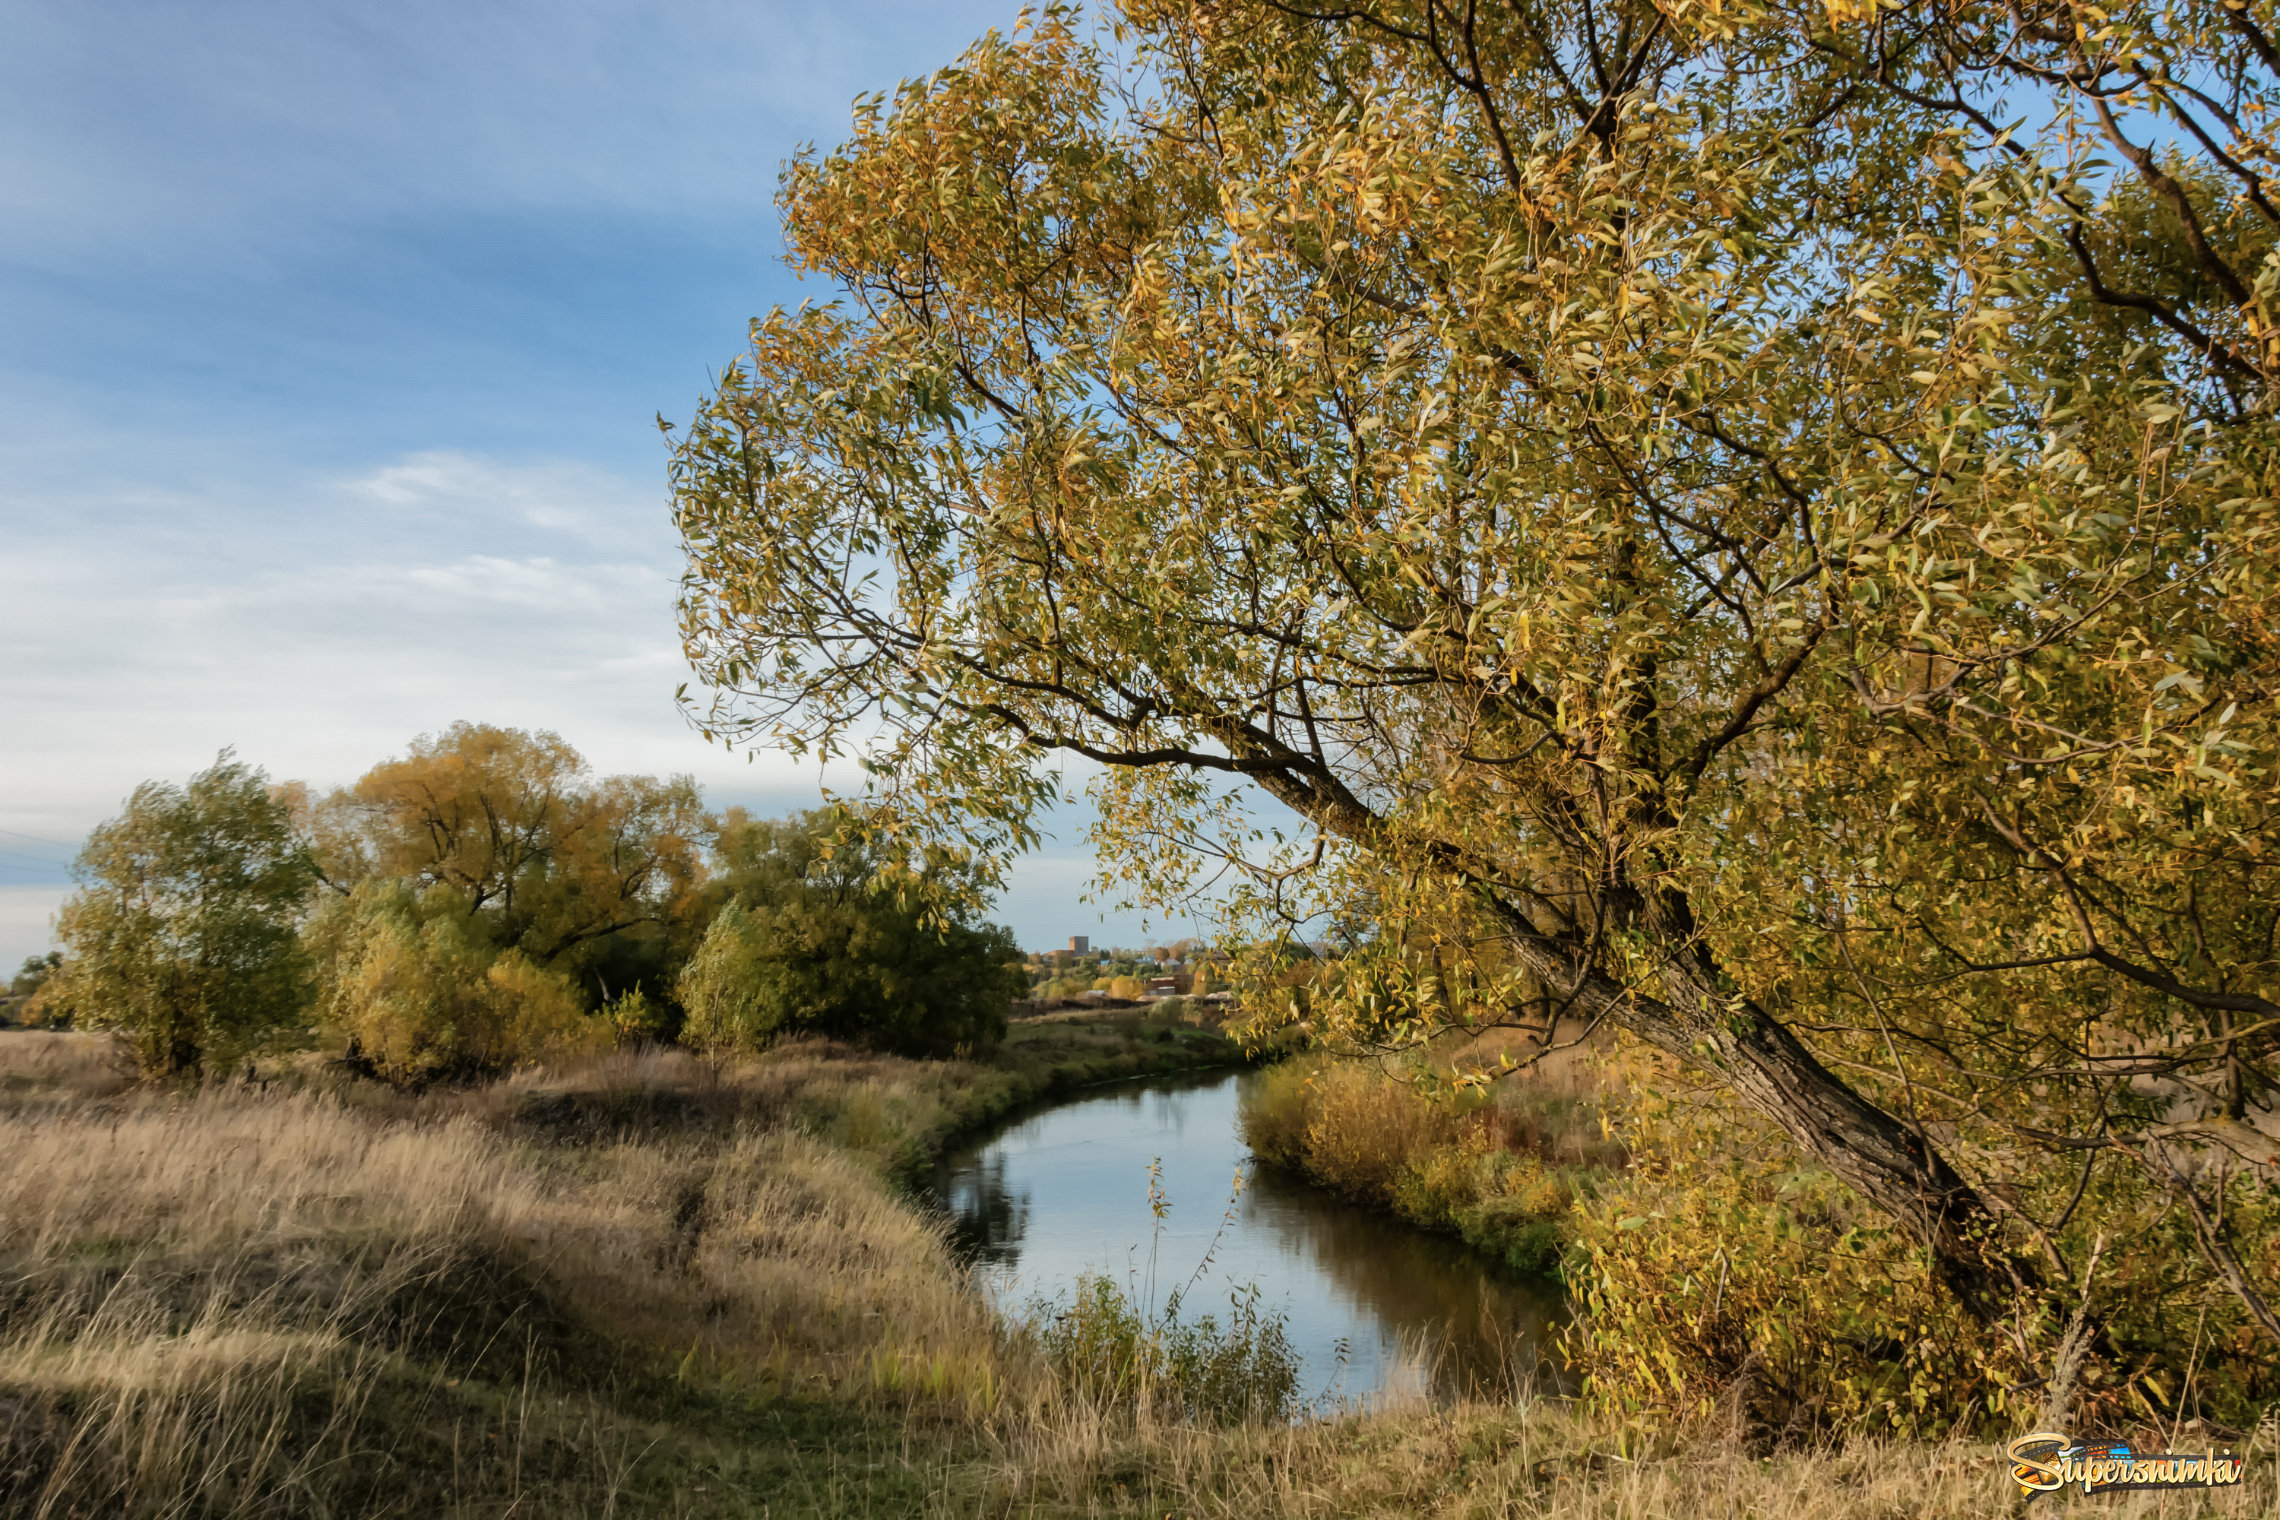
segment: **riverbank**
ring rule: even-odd
[[[1610,1132],[1604,1078],[1589,1051],[1564,1052],[1539,1068],[1508,1077],[1488,1089],[1433,1088],[1452,1071],[1494,1064],[1500,1049],[1492,1042],[1475,1042],[1422,1071],[1306,1055],[1279,1064],[1246,1090],[1242,1111],[1243,1138],[1261,1160],[1426,1231],[1458,1237],[1506,1272],[1527,1277],[1555,1276],[1571,1243],[1570,1222],[1577,1198],[1592,1196],[1621,1172],[1628,1157]]]
[[[819,1039],[788,1042],[755,1060],[713,1064],[675,1051],[594,1063],[567,1073],[528,1073],[461,1100],[494,1122],[535,1130],[562,1144],[593,1135],[648,1135],[674,1131],[722,1135],[744,1128],[792,1127],[857,1157],[906,1190],[919,1185],[946,1147],[1018,1110],[1103,1083],[1237,1067],[1250,1060],[1244,1045],[1226,1036],[1215,1017],[1182,1008],[1161,1013],[1149,1008],[1047,1013],[1013,1020],[1001,1045],[971,1060],[913,1060]]]
[[[1255,1312],[1281,1327],[1274,1345],[1297,1402],[1428,1396],[1436,1402],[1507,1398],[1565,1387],[1563,1360],[1551,1350],[1566,1316],[1558,1284],[1502,1278],[1466,1247],[1253,1161],[1237,1123],[1242,1096],[1272,1074],[1255,1070],[1214,1072],[1087,1087],[986,1129],[955,1148],[935,1174],[932,1196],[946,1212],[961,1255],[976,1262],[994,1302],[1020,1311],[1040,1300],[1064,1303],[1086,1275],[1105,1273],[1137,1301],[1164,1304],[1176,1292],[1185,1317]]]
[[[1649,1435],[1547,1403],[1395,1409],[1300,1424],[1223,1430],[1154,1423],[1072,1396],[1029,1337],[988,1314],[932,1226],[887,1177],[912,1141],[963,1109],[965,1071],[809,1047],[731,1069],[654,1055],[415,1098],[360,1084],[227,1085],[184,1096],[129,1088],[85,1036],[0,1035],[0,1237],[0,1512],[43,1520],[88,1516],[978,1517],[1631,1516],[1978,1516],[2000,1507],[2001,1472],[1984,1444],[1879,1446],[1751,1461],[1717,1428]],[[1058,1035],[1033,1041],[1021,1081],[1071,1080],[1082,1054]],[[2278,1503],[2268,1441],[2253,1466],[2259,1487],[2218,1501],[2214,1514],[2257,1515]],[[1114,1030],[1081,1037],[1102,1057],[1140,1058]],[[2097,1500],[2103,1516],[2154,1515],[2155,1499]]]

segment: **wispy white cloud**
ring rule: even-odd
[[[343,783],[420,733],[461,718],[559,730],[604,770],[695,773],[718,799],[782,810],[814,799],[817,776],[779,755],[727,756],[687,728],[671,700],[684,672],[672,613],[678,562],[652,414],[682,415],[768,304],[822,293],[774,265],[776,167],[799,143],[839,137],[851,98],[944,65],[986,28],[1013,24],[1016,0],[872,0],[822,7],[779,0],[509,0],[473,7],[432,0],[362,8],[278,4],[278,0],[12,3],[0,72],[0,328],[0,725],[0,829],[73,842],[146,777],[184,778],[227,745],[279,775]],[[1026,940],[1119,933],[1073,902],[1086,865],[1078,827],[1065,824],[1055,851],[1021,872],[1007,910]],[[1,859],[0,960],[39,947],[59,870]]]
[[[8,566],[15,594],[0,600],[0,705],[32,739],[0,750],[0,827],[60,842],[79,838],[145,778],[184,778],[227,746],[276,775],[342,785],[410,740],[461,718],[561,732],[603,771],[692,772],[716,800],[776,811],[815,804],[820,773],[779,753],[731,754],[707,743],[681,720],[672,693],[689,678],[674,618],[679,552],[657,489],[572,460],[510,461],[430,451],[331,479],[209,481],[198,487],[47,516],[48,528],[19,535]],[[1002,910],[1027,941],[1140,934],[1138,915],[1078,903],[1090,867],[1079,820],[1069,819],[1048,851],[1020,866]],[[0,878],[24,884],[0,917],[0,961],[42,948],[61,873],[30,868]],[[60,862],[70,849],[25,846]]]
[[[19,738],[0,754],[0,827],[78,833],[146,776],[187,774],[227,744],[277,773],[344,782],[413,736],[464,718],[561,730],[605,769],[696,770],[747,791],[813,792],[815,782],[785,761],[757,770],[727,759],[682,724],[671,695],[684,674],[674,620],[675,546],[653,492],[575,464],[428,455],[340,479],[241,483],[176,497],[163,515],[112,508],[114,533],[80,513],[15,539],[8,562],[12,594],[0,602],[0,708],[15,719]]]
[[[345,492],[417,523],[440,524],[477,518],[562,535],[594,549],[633,553],[662,564],[670,560],[673,545],[665,521],[662,482],[644,489],[587,462],[559,460],[510,466],[457,451],[431,451],[416,454],[343,483]]]

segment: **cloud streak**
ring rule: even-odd
[[[262,0],[31,2],[12,5],[0,70],[0,418],[0,829],[74,843],[144,778],[184,779],[227,745],[277,775],[343,784],[420,733],[462,718],[560,731],[604,770],[695,773],[716,801],[779,811],[815,800],[818,776],[779,755],[729,756],[689,730],[672,703],[684,670],[672,612],[679,567],[654,416],[683,417],[767,306],[827,294],[778,266],[772,200],[779,163],[801,143],[843,136],[851,98],[941,66],[1016,8],[1007,3],[795,5],[785,0],[704,0],[663,9],[626,0],[517,0],[475,7],[426,0],[357,9]],[[1118,933],[1072,901],[1087,862],[1072,818],[1006,904],[1024,940]],[[1,837],[0,960],[39,949],[73,848]]]
[[[22,592],[0,603],[0,705],[37,738],[0,756],[0,826],[49,843],[0,836],[0,961],[45,948],[45,917],[63,897],[68,846],[146,778],[184,779],[226,746],[278,776],[342,785],[417,735],[462,719],[560,731],[602,770],[696,774],[714,802],[777,812],[816,804],[821,773],[778,753],[732,754],[707,743],[681,720],[672,692],[689,677],[673,616],[680,561],[660,489],[572,459],[518,463],[432,450],[342,478],[224,485],[111,506],[115,532],[90,531],[89,512],[51,514],[49,530],[25,534],[11,565]],[[1136,915],[1087,909],[1075,901],[1091,868],[1073,815],[1053,847],[1020,867],[1002,910],[1026,941],[1045,944],[1071,933],[1140,932]]]

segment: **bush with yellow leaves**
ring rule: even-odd
[[[615,1033],[607,1020],[588,1013],[569,978],[514,949],[495,946],[454,895],[437,888],[423,894],[398,881],[372,881],[324,908],[309,931],[323,967],[320,1016],[354,1061],[399,1084],[500,1074],[530,1063],[595,1051],[610,1043]]]

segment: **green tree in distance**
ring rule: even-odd
[[[727,901],[679,980],[688,1042],[716,1049],[757,1049],[785,1033],[824,1034],[915,1054],[938,1054],[995,1043],[1004,1034],[1009,1004],[1026,989],[1020,954],[1008,929],[975,922],[963,914],[953,868],[916,869],[892,850],[847,835],[846,821],[824,811],[784,821],[754,820],[734,808],[723,819],[717,847]]]
[[[193,1075],[243,1053],[299,1020],[311,997],[309,965],[298,938],[299,923],[317,882],[314,865],[286,804],[274,795],[265,775],[224,753],[183,788],[150,781],[135,789],[121,815],[95,828],[73,867],[79,887],[59,912],[56,931],[66,950],[61,997],[81,1026],[117,1030],[126,1037],[146,1075]]]
[[[30,998],[62,967],[61,952],[51,951],[43,955],[28,956],[11,979],[8,995],[19,998]]]
[[[57,974],[62,964],[61,952],[51,951],[41,955],[28,956],[10,981],[6,994],[0,997],[0,1019],[29,1024],[48,1023],[46,1001],[38,995],[52,982],[56,984],[56,992],[60,994],[61,984]]]
[[[1211,853],[1250,872],[1235,909],[1262,924],[1360,926],[1280,1013],[1390,1047],[1453,1023],[1625,1028],[1762,1113],[1897,1223],[1983,1322],[2095,1291],[2082,1198],[2172,1210],[2251,1336],[2280,1328],[2227,1204],[2271,1185],[2280,974],[2275,958],[2274,380],[2280,379],[2280,217],[2270,191],[2280,74],[2270,0],[2106,7],[1593,0],[1123,3],[1112,53],[1057,9],[929,79],[859,103],[852,140],[790,164],[780,194],[789,258],[846,299],[765,316],[674,455],[687,649],[714,693],[708,732],[832,753],[863,746],[887,823],[994,865],[1032,841],[1061,756],[1095,762],[1103,855],[1142,894],[1176,897]],[[1248,783],[1303,821],[1283,842],[1228,782]]]

